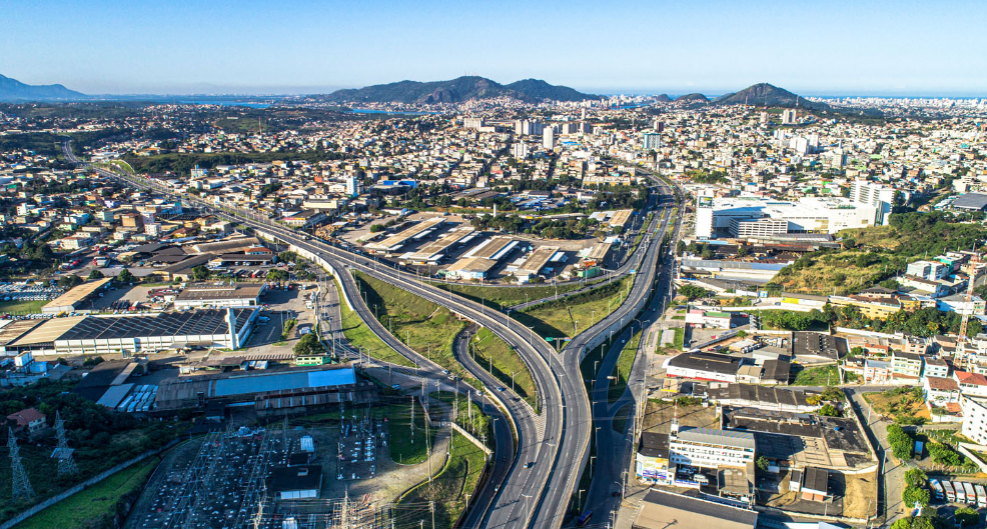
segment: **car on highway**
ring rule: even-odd
[[[527,462],[524,467],[525,468],[532,468],[535,464],[535,462]]]
[[[498,386],[497,391],[502,392],[506,391],[506,388],[504,387],[499,387]]]

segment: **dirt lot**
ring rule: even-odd
[[[644,422],[644,431],[649,431],[661,433],[669,433],[671,422],[676,413],[676,406],[672,403],[655,400],[649,400],[645,411]],[[700,427],[719,428],[719,422],[715,413],[717,408],[713,407],[704,408],[700,405],[677,406],[677,414],[680,427]]]
[[[912,416],[922,418],[931,423],[931,416],[929,410],[920,399],[914,398],[911,394],[891,395],[881,392],[872,392],[863,394],[865,399],[873,408],[876,411],[887,417],[906,416]]]
[[[852,475],[846,475],[846,498],[844,508],[844,516],[862,518],[869,515],[868,510],[869,508],[872,514],[876,508],[877,486],[877,477],[876,472],[868,474]]]

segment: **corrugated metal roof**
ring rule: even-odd
[[[112,386],[97,400],[96,404],[102,405],[110,408],[114,408],[118,406],[134,386],[133,382],[116,386]]]
[[[214,387],[212,396],[223,396],[273,391],[354,384],[356,383],[355,370],[350,368],[314,371],[298,371],[270,374],[241,376],[217,380]]]
[[[748,432],[729,430],[723,430],[708,428],[689,428],[678,431],[678,439],[698,443],[729,446],[747,449],[755,450],[755,443],[753,434]]]

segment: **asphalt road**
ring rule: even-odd
[[[296,246],[311,252],[340,272],[347,268],[359,270],[448,308],[468,319],[486,327],[516,349],[529,368],[538,388],[541,401],[541,427],[530,417],[523,417],[525,404],[493,395],[514,421],[518,434],[517,454],[489,508],[479,525],[485,527],[559,527],[564,519],[565,511],[587,457],[589,436],[592,425],[589,403],[579,372],[579,362],[585,344],[616,321],[623,321],[642,296],[647,296],[654,279],[661,236],[647,236],[639,250],[624,266],[625,270],[636,269],[635,287],[626,301],[613,313],[574,339],[560,356],[531,330],[478,304],[413,279],[414,275],[395,269],[386,268],[365,257],[341,250],[260,217],[251,211],[237,210],[235,215],[191,196],[181,196],[183,200],[194,202],[238,223],[260,229]],[[400,353],[415,360],[421,370],[434,372],[438,367],[410,350],[383,329],[357,295],[352,295],[354,308],[368,325],[387,343]],[[151,187],[162,193],[175,196],[170,190],[153,181],[99,170],[105,176],[127,181],[136,186]],[[358,292],[351,274],[339,273],[339,279],[346,293]],[[66,156],[71,161],[77,161],[65,144]],[[479,378],[483,373],[472,373]]]
[[[644,386],[648,361],[645,357],[647,346],[645,338],[653,325],[660,326],[664,307],[671,298],[671,281],[672,257],[666,254],[661,257],[655,294],[642,313],[638,329],[643,329],[641,342],[624,392],[618,400],[611,404],[608,399],[612,374],[627,340],[633,336],[634,326],[628,326],[621,334],[604,357],[593,381],[592,400],[593,404],[594,430],[597,446],[596,452],[601,459],[594,469],[594,475],[581,512],[592,511],[597,514],[596,521],[611,520],[620,508],[625,481],[628,477],[634,450],[636,411],[644,396]],[[670,203],[661,214],[661,226],[655,237],[662,239],[670,223],[674,224],[672,243],[677,240],[679,224],[678,219],[670,219],[671,207]],[[618,432],[613,429],[613,420],[617,412],[629,403],[629,416],[623,431]]]

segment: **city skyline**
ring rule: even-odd
[[[199,6],[186,2],[132,6],[107,0],[66,2],[56,11],[42,13],[30,5],[7,6],[11,23],[0,40],[7,51],[0,73],[30,84],[59,83],[88,94],[201,94],[210,93],[279,94],[315,93],[404,80],[435,81],[472,73],[504,83],[533,77],[593,94],[689,93],[724,94],[763,81],[806,95],[835,96],[858,95],[977,97],[986,94],[987,77],[981,57],[966,52],[987,40],[974,26],[985,6],[969,2],[951,2],[930,13],[919,3],[827,4],[825,11],[771,1],[744,8],[725,2],[710,2],[702,6],[658,5],[630,2],[603,12],[586,3],[528,5],[519,3],[476,4],[466,8],[437,1],[411,8],[395,3],[307,2],[287,12],[257,2],[236,6]]]

